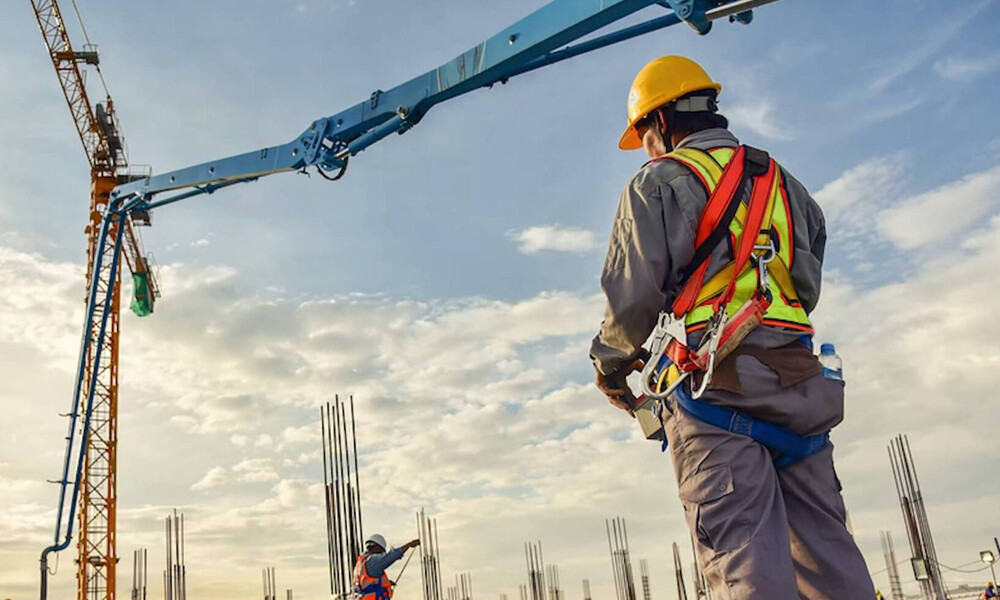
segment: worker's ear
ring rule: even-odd
[[[670,136],[669,127],[666,114],[663,108],[659,108],[654,112],[659,131],[664,140],[669,142]]]

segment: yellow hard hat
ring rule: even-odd
[[[695,91],[712,89],[721,94],[722,85],[712,80],[700,65],[686,57],[678,56],[666,56],[655,59],[642,68],[636,77],[631,87],[627,102],[628,125],[619,142],[619,147],[624,150],[634,150],[642,147],[642,142],[635,127],[637,123],[655,109]]]

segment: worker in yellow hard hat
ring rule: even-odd
[[[719,324],[745,306],[759,307],[753,330],[708,373],[707,367],[692,367],[693,376],[662,402],[662,432],[670,448],[680,497],[704,573],[715,597],[748,600],[843,600],[875,597],[875,590],[863,558],[847,528],[845,510],[827,433],[843,419],[844,384],[840,370],[824,370],[813,351],[810,313],[818,302],[826,238],[824,214],[803,185],[764,151],[741,145],[717,107],[722,88],[694,60],[668,55],[650,62],[639,72],[628,94],[626,127],[617,144],[622,150],[644,149],[650,159],[627,184],[620,199],[600,282],[607,299],[604,321],[590,348],[598,387],[613,405],[631,412],[638,404],[624,378],[645,360],[643,345],[659,322],[661,311],[676,321],[679,349],[695,349],[724,330]],[[691,359],[682,353],[669,357],[676,365]]]

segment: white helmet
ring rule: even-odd
[[[387,550],[387,544],[385,538],[381,534],[375,533],[368,537],[365,542],[366,549],[371,544],[376,544],[382,548],[383,550]]]

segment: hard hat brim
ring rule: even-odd
[[[642,142],[634,125],[630,125],[621,136],[618,145],[621,150],[636,150],[642,148]]]

